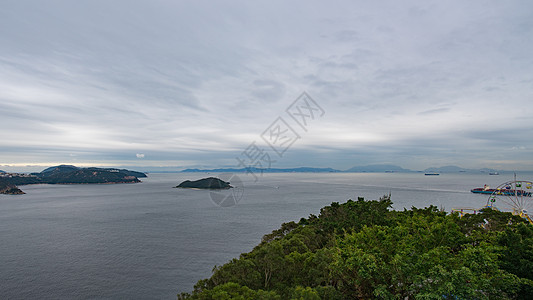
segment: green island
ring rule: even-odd
[[[340,204],[335,202],[321,209],[319,216],[312,215],[297,222],[283,223],[281,228],[263,237],[261,243],[248,253],[244,253],[222,266],[214,266],[212,277],[198,281],[191,293],[178,294],[178,300],[189,299],[533,299],[533,226],[519,216],[486,208],[475,214],[467,214],[462,217],[457,213],[447,213],[432,206],[421,209],[415,208],[393,211],[390,197],[383,197],[379,200],[367,201],[362,198]]]
[[[4,172],[0,173],[0,194],[25,194],[16,185],[41,184],[103,184],[126,183],[136,183],[140,182],[139,177],[147,177],[144,173],[124,169],[106,168],[97,168],[93,167],[87,168],[81,168],[69,165],[61,165],[48,168],[38,173],[25,174],[17,173],[10,173]]]

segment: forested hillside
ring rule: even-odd
[[[221,266],[215,267],[211,278],[198,281],[191,294],[183,293],[178,295],[178,299],[415,299],[533,299],[533,227],[517,216],[488,208],[475,215],[460,216],[440,211],[435,207],[397,211],[392,210],[389,196],[379,200],[367,201],[361,198],[356,201],[350,200],[343,204],[335,203],[321,209],[319,216],[312,215],[299,221],[282,224],[281,228],[263,237],[262,242],[251,251]]]

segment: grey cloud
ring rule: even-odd
[[[270,99],[279,100],[285,93],[285,87],[283,83],[272,80],[256,80],[252,83],[254,84],[253,93],[257,98],[264,99]]]
[[[423,111],[416,114],[421,115],[427,115],[436,114],[444,112],[447,112],[451,110],[448,108],[436,108],[438,109],[434,109]]]
[[[286,164],[315,165],[338,167],[358,162],[404,161],[414,165],[435,160],[454,162],[491,161],[515,148],[521,162],[533,146],[517,133],[530,130],[533,73],[532,6],[528,1],[510,1],[487,4],[482,1],[402,1],[386,1],[378,5],[367,1],[269,3],[231,2],[111,1],[9,1],[0,12],[0,139],[4,141],[0,153],[7,163],[20,163],[73,159],[79,163],[184,164],[214,166],[231,163],[235,154],[254,140],[305,89],[326,109],[326,115],[292,151]],[[144,159],[136,159],[137,152],[147,154]],[[360,130],[372,138],[357,137]]]

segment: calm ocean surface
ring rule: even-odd
[[[207,191],[174,189],[170,188],[187,179],[197,179],[208,176],[201,173],[179,174],[151,174],[139,184],[103,185],[34,185],[20,187],[28,194],[17,196],[0,195],[0,299],[175,299],[177,293],[191,291],[197,280],[209,277],[213,266],[222,264],[244,252],[250,251],[264,235],[279,227],[282,223],[319,213],[320,208],[334,201],[341,202],[361,196],[367,199],[376,199],[390,192],[396,209],[434,205],[449,210],[455,207],[483,207],[488,196],[472,194],[469,189],[487,184],[494,186],[512,179],[512,174],[494,175],[461,173],[427,177],[420,173],[407,174],[397,173],[300,173],[264,174],[257,183],[244,173],[238,175],[244,182],[244,196],[236,206],[224,208],[216,206],[211,200]],[[533,180],[533,174],[520,174],[518,179]]]

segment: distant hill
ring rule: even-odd
[[[449,173],[466,172],[470,170],[456,166],[453,166],[451,165],[449,166],[435,167],[431,167],[424,170],[424,172],[432,172],[445,173]]]
[[[48,168],[39,173],[31,173],[38,178],[44,183],[55,184],[75,184],[98,183],[131,183],[140,182],[135,174],[146,177],[144,173],[126,170],[122,170],[110,168],[97,168],[93,167],[89,168],[81,168],[70,165],[61,165]]]
[[[242,173],[246,172],[263,173],[288,173],[292,172],[309,173],[332,172],[341,172],[335,169],[329,168],[322,168],[302,167],[297,168],[271,168],[267,169],[255,168],[230,168],[208,169],[188,169],[181,171],[185,173],[189,172],[216,173]]]
[[[37,176],[42,179],[43,183],[54,184],[80,184],[103,183],[135,183],[140,181],[137,177],[119,172],[114,172],[102,169],[88,168],[84,169],[80,169],[68,172],[56,170],[51,172],[46,172]]]
[[[113,172],[117,172],[125,174],[130,176],[134,176],[140,178],[144,178],[148,176],[145,173],[141,172],[124,169],[108,168],[88,168],[86,169],[93,170],[104,170]]]
[[[0,173],[7,173],[5,171],[1,170],[0,169]]]
[[[373,164],[375,165],[357,166],[353,167],[343,172],[414,172],[411,170],[402,168],[402,167],[396,165],[386,164]]]
[[[484,173],[499,172],[507,172],[503,170],[499,170],[488,168],[483,168],[481,169],[476,170],[476,171]]]
[[[50,167],[45,169],[39,173],[32,173],[35,174],[47,174],[53,172],[59,173],[59,172],[63,173],[76,171],[80,169],[81,168],[71,165],[58,165],[60,166],[56,166]]]
[[[145,173],[123,169],[111,168],[99,168],[93,167],[85,168],[81,168],[71,165],[61,165],[57,166],[50,167],[44,170],[39,173],[31,173],[38,176],[48,176],[52,173],[58,174],[56,173],[68,173],[77,171],[82,170],[87,170],[100,172],[105,171],[124,174],[128,176],[134,176],[140,178],[147,177]]]

